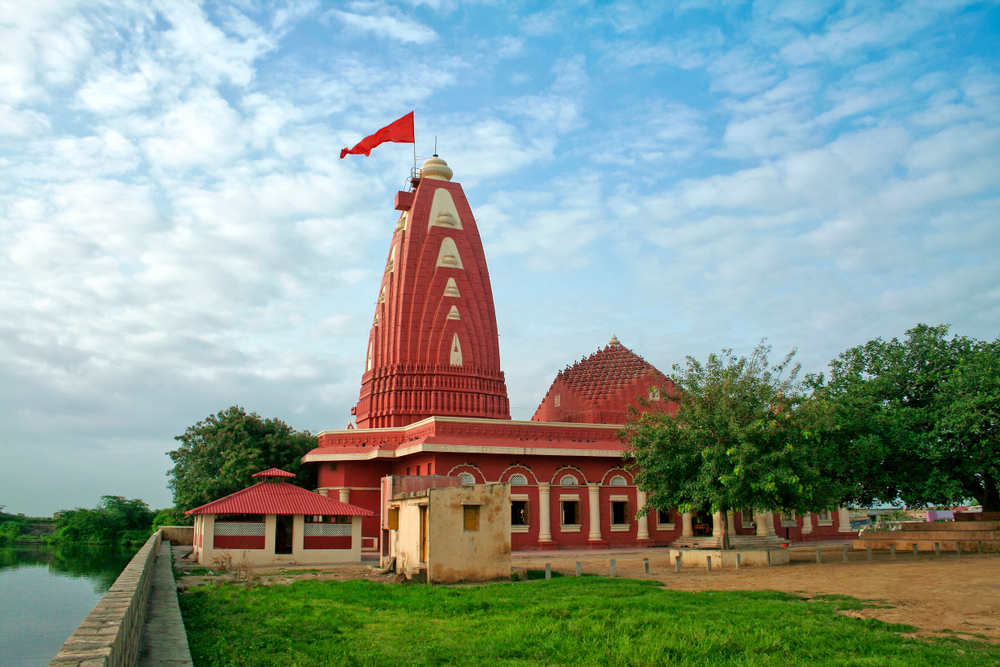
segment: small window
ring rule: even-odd
[[[511,506],[511,526],[525,526],[529,525],[529,506],[528,501],[512,501]]]
[[[430,464],[427,464],[427,475],[429,476],[433,474],[432,469],[432,464],[428,463]]]
[[[332,471],[336,471],[337,469],[337,464],[336,462],[332,462],[331,464],[330,462],[329,469]]]
[[[669,511],[662,510],[658,510],[657,519],[658,524],[666,524],[671,523],[670,517],[669,515]]]
[[[661,398],[660,389],[656,387],[653,387],[648,390],[649,397],[651,401],[660,401]]]
[[[421,476],[421,467],[422,466],[418,465],[416,467],[416,476]]]
[[[580,525],[581,521],[580,505],[579,501],[562,501],[562,525]]]
[[[526,476],[522,474],[514,474],[509,477],[509,482],[511,486],[526,486],[528,482]]]
[[[629,523],[628,518],[628,501],[613,501],[611,504],[611,521],[613,525],[626,525]]]
[[[610,481],[610,486],[620,487],[623,486],[627,486],[627,481],[624,477],[620,475],[615,475]]]
[[[558,408],[559,407],[561,406],[561,395],[557,394],[554,398],[554,406]]]
[[[410,469],[408,466],[406,469],[406,476],[410,476]]]
[[[389,530],[398,530],[399,518],[399,508],[389,508],[387,518],[387,526]]]
[[[570,475],[564,475],[559,483],[563,486],[578,486],[578,481],[574,476]]]
[[[463,485],[474,485],[476,482],[475,477],[470,473],[464,472],[459,475],[459,479],[460,479]]]
[[[464,526],[464,531],[479,531],[479,518],[480,506],[463,506]]]
[[[818,513],[818,521],[831,521],[830,511],[824,510]]]

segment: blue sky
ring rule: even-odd
[[[1000,334],[1000,7],[994,2],[449,2],[55,2],[4,4],[0,18],[0,504],[31,515],[96,504],[103,493],[143,499],[155,508],[169,505],[167,453],[187,426],[234,404],[312,431],[346,427],[357,396],[378,282],[397,215],[391,201],[412,167],[413,146],[391,144],[339,161],[339,150],[414,109],[418,156],[438,150],[465,188],[483,235],[496,300],[501,352],[514,418],[528,419],[559,369],[604,345],[613,334],[660,369],[725,348],[745,353],[766,336],[779,357],[794,346],[806,371],[821,372],[842,350],[877,337],[901,336],[918,322],[952,324],[952,333],[992,340]]]

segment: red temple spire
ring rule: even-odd
[[[399,427],[432,416],[448,416],[511,419],[504,377],[500,368],[498,335],[492,292],[483,248],[475,220],[461,185],[450,181],[453,173],[445,161],[436,156],[425,161],[414,191],[397,193],[396,207],[401,213],[392,238],[371,329],[359,402],[354,410],[359,428]]]

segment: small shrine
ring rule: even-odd
[[[294,474],[272,467],[252,475],[262,481],[252,486],[186,512],[194,518],[193,548],[198,564],[210,565],[226,555],[256,566],[361,562],[362,518],[375,515],[370,510],[340,502],[291,484],[286,480],[294,478]]]

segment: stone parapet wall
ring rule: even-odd
[[[172,545],[189,546],[193,545],[194,526],[161,526],[160,530],[162,533],[162,540],[169,541]]]
[[[134,667],[137,663],[147,607],[148,599],[157,552],[162,539],[162,531],[156,531],[136,554],[115,582],[82,623],[65,642],[60,652],[47,664],[51,667]]]

